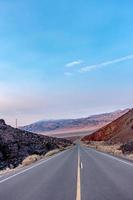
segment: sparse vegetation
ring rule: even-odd
[[[88,144],[86,144],[87,146],[95,149],[102,152],[108,153],[112,155],[124,158],[131,160],[133,160],[133,153],[127,152],[129,153],[124,154],[121,147],[123,145],[119,143],[120,144],[115,144],[111,145],[103,141],[97,142],[92,141],[93,142],[89,142]]]
[[[13,172],[14,172],[19,169],[23,167],[25,167],[32,164],[33,163],[34,163],[42,159],[44,159],[52,156],[60,152],[71,148],[72,146],[71,144],[70,146],[64,147],[60,147],[59,149],[55,149],[48,152],[44,155],[39,155],[35,154],[28,156],[24,159],[20,165],[15,168],[9,168],[7,167],[6,169],[2,170],[0,170],[0,176],[6,174]]]
[[[43,158],[45,156],[42,156],[34,154],[35,155],[31,155],[25,158],[22,162],[22,166],[26,166],[31,164]]]
[[[56,150],[52,150],[46,153],[45,157],[49,157],[54,155],[60,152],[60,149],[54,149]]]

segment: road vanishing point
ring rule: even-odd
[[[4,176],[0,177],[0,200],[133,200],[133,163],[104,153],[99,152],[93,149],[88,148],[79,144],[78,144],[70,149],[60,153],[52,157],[45,160],[42,160],[28,167],[9,174]]]

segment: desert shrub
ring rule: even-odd
[[[31,164],[41,159],[42,157],[38,155],[34,154],[35,155],[31,155],[25,158],[22,162],[22,166],[26,166]]]

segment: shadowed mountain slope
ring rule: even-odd
[[[13,128],[13,127],[6,125],[5,121],[2,118],[0,121],[0,169],[1,169],[12,166],[13,167],[15,167],[19,165],[23,160],[25,158],[30,155],[35,154],[41,155],[45,154],[49,151],[57,148],[64,147],[71,144],[71,142],[67,140],[63,139],[54,138],[37,134]]]

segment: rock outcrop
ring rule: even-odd
[[[127,143],[120,146],[120,150],[121,149],[123,154],[128,154],[133,153],[133,140],[129,142],[127,142]]]
[[[10,126],[6,125],[5,121],[2,118],[0,121],[0,169],[3,169],[7,167],[16,167],[28,156],[34,154],[43,155],[49,151],[55,149],[55,148],[66,147],[67,145],[71,145],[71,142],[67,140],[50,137],[32,133],[18,129],[16,129]]]

